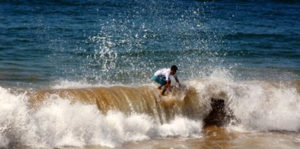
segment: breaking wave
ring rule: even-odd
[[[202,137],[202,128],[208,125],[217,125],[216,121],[211,119],[221,119],[222,125],[226,127],[237,126],[247,130],[271,131],[274,130],[300,132],[300,98],[299,93],[300,85],[299,81],[283,82],[249,81],[232,81],[228,76],[219,74],[206,78],[184,82],[185,88],[176,88],[165,97],[159,96],[159,90],[153,84],[141,85],[136,87],[122,86],[99,87],[91,86],[80,88],[59,88],[44,90],[37,90],[17,91],[7,88],[0,87],[0,146],[7,147],[14,145],[21,145],[39,147],[51,147],[97,145],[112,147],[119,146],[128,141],[138,141],[147,139],[171,137]],[[217,114],[224,111],[223,115]]]

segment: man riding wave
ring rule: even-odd
[[[166,90],[171,88],[170,87],[171,81],[170,76],[173,76],[178,84],[180,85],[179,81],[176,75],[176,72],[178,69],[176,65],[172,65],[171,68],[166,68],[160,69],[154,73],[153,78],[153,79],[155,82],[160,84],[161,85],[157,88],[162,89],[163,87],[162,93],[161,91],[161,95],[164,95]]]

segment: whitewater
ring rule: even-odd
[[[217,72],[208,77],[184,82],[187,88],[184,94],[176,95],[169,99],[164,99],[159,96],[159,91],[154,84],[141,85],[137,87],[127,86],[112,86],[106,87],[95,85],[74,88],[68,87],[66,81],[48,90],[17,90],[0,87],[0,129],[1,133],[0,138],[1,147],[23,146],[36,147],[60,147],[67,146],[82,147],[90,145],[113,147],[120,147],[127,142],[169,138],[203,138],[203,129],[214,123],[206,124],[208,116],[213,109],[212,105],[213,99],[224,100],[225,119],[222,119],[221,127],[233,130],[252,132],[282,131],[300,133],[300,111],[299,81],[287,82],[245,81],[236,82],[231,80],[226,73]],[[219,118],[215,116],[209,119]]]

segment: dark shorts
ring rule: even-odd
[[[165,85],[167,82],[165,77],[163,76],[157,76],[153,75],[153,77],[152,77],[155,82],[160,84],[161,85]]]

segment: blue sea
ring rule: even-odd
[[[0,148],[22,147],[38,148],[82,147],[97,146],[94,148],[191,148],[201,147],[216,148],[299,148],[300,142],[300,1],[294,0],[143,0],[0,0]],[[168,68],[172,65],[178,65],[177,76],[184,87],[168,93],[168,97],[161,97],[157,85],[151,78],[159,68]],[[222,110],[227,116],[221,128],[214,120]],[[216,104],[224,103],[224,108],[215,109],[215,100],[220,101]],[[213,127],[207,126],[212,121]]]
[[[295,1],[205,1],[183,0],[179,1],[171,0],[161,1],[153,0],[149,1],[139,0],[135,1],[109,0],[51,0],[47,1],[31,0],[16,1],[1,0],[0,7],[0,85],[35,87],[47,86],[58,80],[80,81],[84,80],[90,83],[119,84],[134,84],[149,83],[152,75],[159,68],[169,67],[174,64],[179,66],[179,75],[183,81],[207,76],[216,69],[226,69],[237,80],[282,80],[299,79],[300,69],[300,3]]]

